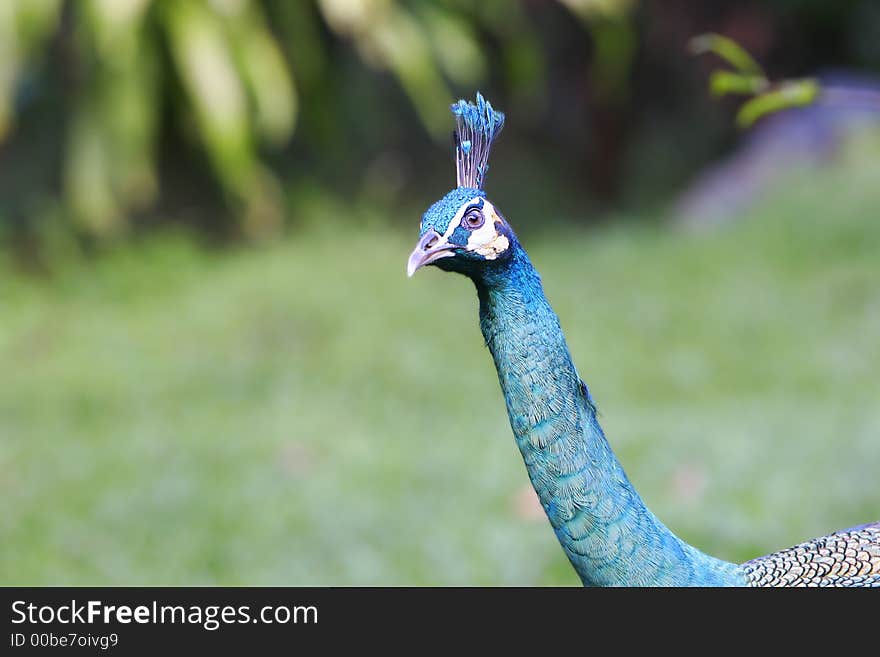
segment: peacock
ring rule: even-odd
[[[479,325],[496,367],[513,434],[533,486],[561,546],[585,586],[817,586],[880,587],[880,522],[847,529],[739,565],[709,556],[677,537],[649,510],[632,485],[604,435],[590,391],[575,368],[558,319],[545,296],[540,278],[510,225],[483,190],[490,148],[504,126],[505,117],[477,92],[475,104],[461,100],[451,106],[456,125],[454,136],[457,186],[428,208],[421,220],[419,240],[407,263],[409,277],[426,264],[467,276],[474,283],[479,301]]]

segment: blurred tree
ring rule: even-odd
[[[296,121],[297,98],[292,76],[275,38],[269,31],[260,3],[247,0],[174,2],[162,0],[83,0],[79,2],[8,0],[0,11],[0,33],[12,37],[3,41],[11,56],[4,58],[0,87],[0,137],[9,130],[22,86],[50,54],[47,47],[53,37],[69,41],[72,58],[59,63],[73,80],[69,93],[69,110],[62,166],[63,194],[70,216],[81,231],[104,239],[125,231],[129,213],[154,203],[158,191],[156,161],[159,124],[168,108],[183,135],[194,131],[232,205],[240,210],[244,230],[252,236],[273,230],[281,220],[277,182],[261,163],[256,145],[284,145]],[[170,92],[179,83],[181,94]]]
[[[875,40],[880,19],[872,0],[832,4],[803,0],[708,0],[699,4],[682,0],[484,0],[478,3],[454,0],[2,0],[0,10],[0,233],[44,233],[50,227],[72,227],[77,234],[104,241],[124,236],[150,217],[209,219],[216,226],[255,238],[271,236],[301,200],[321,195],[386,204],[449,171],[441,159],[413,156],[449,138],[448,102],[481,88],[516,119],[518,130],[504,140],[506,166],[514,174],[494,181],[529,214],[569,217],[590,216],[591,201],[651,198],[643,189],[666,193],[733,140],[723,113],[705,101],[699,67],[686,57],[685,44],[692,35],[711,31],[730,35],[761,59],[771,78],[777,69],[796,76],[813,75],[817,65],[880,66]],[[715,83],[731,89],[745,80],[729,75]]]
[[[48,86],[60,88],[62,141],[58,175],[62,213],[80,233],[103,240],[126,234],[133,214],[154,207],[162,185],[160,146],[169,137],[200,150],[243,234],[255,237],[273,234],[282,222],[282,191],[267,155],[285,146],[294,132],[301,98],[306,98],[308,138],[329,162],[351,157],[350,144],[340,132],[366,99],[340,87],[333,78],[346,79],[326,30],[352,44],[359,58],[374,70],[391,72],[409,99],[423,127],[436,140],[446,139],[449,128],[448,106],[454,86],[470,93],[488,79],[490,55],[505,61],[504,74],[526,108],[542,75],[542,51],[522,4],[492,0],[476,5],[456,0],[409,2],[402,0],[317,0],[295,3],[249,0],[80,0],[7,0],[0,9],[0,124],[0,141],[16,132],[16,123]],[[602,97],[621,99],[633,42],[625,19],[631,0],[564,0],[564,4],[599,36],[595,70]],[[28,98],[28,87],[39,90]]]

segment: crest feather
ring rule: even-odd
[[[491,146],[503,128],[505,116],[502,112],[494,110],[489,102],[478,92],[476,96],[476,104],[461,100],[450,106],[456,121],[456,130],[454,134],[456,153],[457,186],[478,189],[482,189],[485,175],[488,169],[488,159]]]

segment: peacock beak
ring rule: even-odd
[[[417,270],[422,267],[444,257],[449,257],[454,255],[453,250],[455,246],[447,242],[435,231],[432,229],[426,232],[421,238],[409,258],[407,266],[407,273],[408,277],[412,277]]]

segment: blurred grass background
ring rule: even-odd
[[[525,470],[512,440],[491,361],[480,340],[471,283],[430,269],[407,281],[402,269],[413,235],[324,223],[305,234],[262,249],[219,254],[167,235],[46,280],[12,280],[3,284],[0,368],[11,375],[1,397],[0,572],[6,584],[577,584],[545,521],[529,503]],[[631,477],[655,512],[685,538],[717,556],[740,561],[840,528],[876,518],[880,504],[876,475],[880,466],[880,280],[875,157],[861,156],[857,153],[821,176],[793,178],[789,191],[760,206],[743,224],[709,235],[679,235],[630,219],[599,230],[567,230],[526,240],[598,404],[607,432]]]
[[[0,393],[0,584],[76,584],[578,584],[534,498],[511,435],[494,369],[477,327],[475,294],[467,280],[428,269],[407,281],[404,270],[422,211],[453,183],[447,103],[481,89],[509,118],[493,159],[487,192],[519,232],[541,274],[612,444],[649,506],[678,534],[707,552],[739,562],[838,529],[880,518],[880,265],[878,98],[852,114],[823,107],[766,121],[745,137],[734,129],[735,103],[714,101],[706,92],[708,74],[719,62],[687,55],[687,40],[706,30],[733,36],[758,58],[771,77],[807,76],[827,66],[870,76],[880,68],[880,15],[873,0],[840,3],[635,0],[516,1],[272,0],[8,0],[0,4],[0,369],[7,377]],[[703,189],[695,215],[675,220],[684,189]],[[850,85],[860,100],[871,96],[869,77]],[[699,176],[721,160],[713,183],[701,187]],[[703,211],[713,200],[727,211],[722,220]]]

